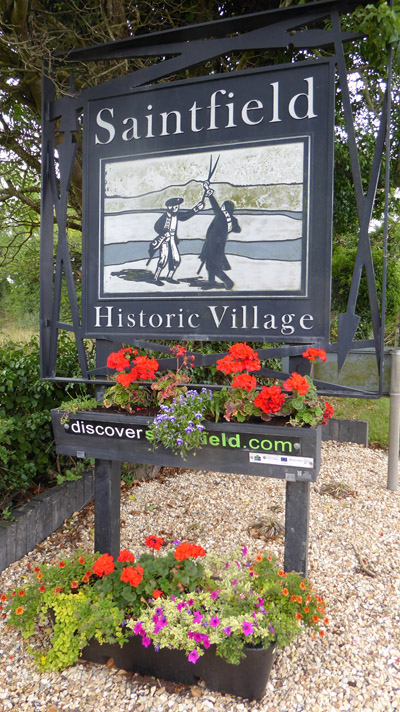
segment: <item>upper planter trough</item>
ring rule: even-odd
[[[148,416],[80,411],[73,413],[65,423],[66,411],[52,410],[52,420],[57,453],[81,457],[101,458],[106,460],[180,467],[184,464],[188,468],[217,470],[223,472],[310,482],[316,481],[320,466],[321,427],[288,427],[254,423],[204,422],[204,445],[195,453],[189,452],[184,460],[177,454],[162,446],[154,449],[145,434],[154,419]]]

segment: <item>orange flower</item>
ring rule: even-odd
[[[5,594],[1,594],[0,599],[0,601],[5,602],[7,599],[7,595]]]
[[[56,586],[54,589],[54,593],[57,594],[61,592],[62,592],[62,588],[60,586]]]
[[[71,589],[77,589],[79,585],[79,582],[77,580],[73,580],[71,583]]]
[[[272,556],[270,555],[268,555],[268,561],[272,562],[270,561],[272,561]]]
[[[89,581],[89,577],[85,574],[82,579],[83,582],[86,583]]]
[[[317,615],[313,615],[314,616],[312,618],[313,622],[317,623],[319,621],[319,617]]]
[[[42,584],[39,589],[39,590],[42,594],[45,590],[45,586]]]
[[[297,602],[297,595],[293,594],[291,597],[291,599],[293,602]]]
[[[297,614],[296,612],[296,618],[297,620],[301,620],[302,619],[302,615],[298,612]]]
[[[306,607],[305,605],[304,610],[305,613],[309,613],[310,611],[310,609],[307,605]]]
[[[163,593],[161,590],[157,589],[156,588],[153,592],[153,597],[154,599],[158,599]]]
[[[19,597],[23,597],[25,595],[25,591],[26,590],[22,589],[18,592]]]
[[[307,589],[306,588],[306,586],[304,582],[302,581],[300,584],[300,588],[303,590]]]
[[[85,561],[84,557],[80,557],[78,560],[79,564],[83,565],[85,562]]]
[[[15,613],[16,611],[16,615],[18,615],[18,616],[23,614],[24,610],[25,609],[21,606],[19,606],[18,608],[17,606]]]
[[[40,580],[43,578],[43,574],[42,573],[38,573],[37,575],[37,579]]]
[[[287,379],[283,384],[283,388],[288,391],[296,390],[299,395],[306,395],[309,389],[309,384],[306,378],[302,376],[296,372],[293,372],[290,378]]]
[[[321,629],[319,632],[319,635],[322,637],[324,637],[325,633],[325,631]]]
[[[324,618],[324,624],[326,625],[330,624],[328,623],[330,622],[328,618],[326,618],[328,617]]]
[[[297,596],[297,602],[301,604],[302,602],[302,598],[301,596]]]
[[[284,596],[288,596],[289,594],[289,592],[287,588],[283,588],[282,593]]]
[[[284,576],[284,572],[282,570],[278,570],[277,575],[278,573],[278,576],[282,577]]]
[[[67,564],[63,561],[62,560],[59,564],[59,568],[64,568],[66,565]]]
[[[256,560],[257,562],[261,562],[263,558],[263,555],[260,551],[257,555]]]

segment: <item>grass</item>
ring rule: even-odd
[[[390,400],[388,397],[377,399],[334,398],[329,399],[334,408],[334,418],[345,419],[367,420],[369,423],[369,442],[372,446],[384,448],[388,448],[389,440],[389,416]]]

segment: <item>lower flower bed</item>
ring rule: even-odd
[[[195,469],[208,469],[231,473],[255,475],[293,480],[316,481],[320,467],[321,427],[289,427],[245,422],[241,423],[204,421],[204,445],[194,454],[191,450],[183,462],[181,456],[162,446],[154,450],[145,435],[154,419],[148,416],[108,413],[93,411],[79,411],[70,415],[65,423],[66,411],[56,409],[51,412],[57,453],[83,457],[102,458],[107,460],[181,467],[184,461],[185,466]]]
[[[275,655],[275,646],[272,645],[265,649],[249,647],[245,649],[246,656],[238,665],[230,664],[215,654],[215,646],[211,646],[194,664],[189,662],[184,652],[180,650],[170,650],[163,648],[157,652],[153,646],[143,647],[140,636],[135,636],[121,648],[118,644],[101,644],[94,640],[82,651],[82,658],[87,661],[103,664],[111,657],[117,667],[124,670],[189,685],[195,685],[202,679],[210,690],[251,699],[259,699],[264,695]]]

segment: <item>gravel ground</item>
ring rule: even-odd
[[[203,686],[188,687],[118,671],[115,667],[81,663],[60,673],[38,673],[20,633],[0,626],[0,712],[94,712],[197,711],[322,712],[339,711],[389,712],[400,709],[400,560],[399,493],[386,490],[387,456],[385,452],[349,444],[323,443],[323,464],[317,483],[312,484],[310,534],[309,576],[325,600],[331,624],[324,639],[313,639],[307,632],[278,654],[263,700],[256,702],[210,692]],[[283,557],[283,536],[264,542],[262,536],[284,524],[285,484],[278,480],[182,469],[177,471],[165,471],[160,478],[137,484],[123,492],[121,512],[121,545],[139,553],[148,534],[162,535],[166,541],[185,538],[221,552],[244,544],[254,553],[263,547]],[[28,555],[0,575],[0,591],[23,583],[27,562],[41,563],[51,561],[81,545],[91,549],[93,545],[93,508],[91,504]]]

